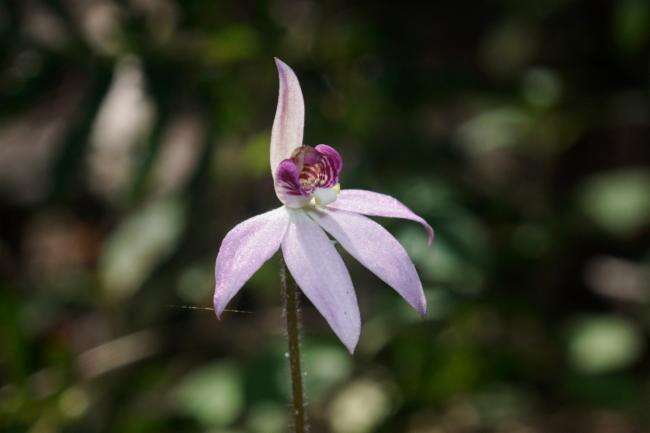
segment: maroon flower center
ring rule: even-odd
[[[336,150],[329,146],[321,144],[315,147],[304,145],[299,147],[293,152],[291,157],[282,161],[279,165],[276,174],[276,180],[279,192],[283,197],[292,196],[297,196],[308,198],[318,189],[329,189],[339,183],[339,175],[342,168],[342,159]]]

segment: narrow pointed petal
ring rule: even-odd
[[[282,252],[289,271],[298,285],[306,296],[324,317],[335,333],[352,354],[360,336],[360,315],[356,297],[349,274],[342,259],[325,233],[317,224],[302,211],[291,211],[291,221],[282,245]]]
[[[279,248],[286,232],[289,222],[289,216],[284,206],[254,217],[239,224],[228,233],[222,242],[216,261],[215,274],[215,281],[214,306],[217,317],[220,317],[227,304],[250,278]]]
[[[321,211],[311,211],[310,215],[354,257],[362,264],[395,290],[417,311],[422,315],[426,315],[426,301],[421,283],[414,265],[403,247],[385,228],[363,215],[339,210],[325,210]]]
[[[413,212],[398,200],[390,196],[374,192],[363,190],[346,189],[341,191],[336,201],[328,205],[328,208],[348,211],[371,216],[398,218],[406,219],[420,223],[425,229],[428,235],[428,244],[431,245],[434,237],[434,233],[432,227],[422,218]]]
[[[302,93],[298,79],[292,69],[282,61],[276,58],[275,61],[278,71],[279,77],[279,93],[277,106],[272,131],[270,150],[270,161],[272,174],[275,180],[277,168],[281,161],[290,157],[294,149],[302,145],[304,122],[304,103]]]

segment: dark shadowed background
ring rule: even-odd
[[[312,431],[342,433],[398,432],[419,433],[630,433],[650,431],[650,56],[650,4],[646,0],[448,1],[365,6],[339,1],[22,0],[0,2],[0,432],[229,433],[285,433],[288,392],[277,257],[258,271],[219,322],[211,310],[214,259],[222,238],[236,223],[278,205],[269,171],[268,148],[278,86],[273,56],[283,58],[300,77],[306,102],[306,143],[335,145],[345,159],[341,185],[393,194],[429,221],[437,231],[434,246],[428,250],[422,228],[405,221],[382,221],[408,249],[422,277],[429,303],[429,316],[422,321],[394,292],[345,254],[358,293],[364,325],[357,353],[350,357],[319,314],[305,301],[304,358]]]

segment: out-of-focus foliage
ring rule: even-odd
[[[214,259],[220,241],[233,224],[277,205],[268,171],[268,146],[277,93],[273,55],[288,62],[300,76],[306,101],[306,144],[333,144],[344,156],[343,187],[365,188],[396,195],[437,229],[434,247],[427,250],[422,230],[409,222],[384,221],[414,257],[429,300],[429,316],[421,320],[396,294],[347,256],[365,320],[358,352],[350,357],[311,305],[304,301],[304,362],[312,432],[361,433],[565,432],[618,433],[650,430],[650,97],[650,6],[646,0],[460,1],[372,3],[273,0],[256,2],[204,0],[8,0],[0,8],[0,432],[146,432],[277,433],[286,431],[289,393],[276,260],[257,272],[220,322],[211,310]]]

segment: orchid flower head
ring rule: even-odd
[[[340,188],[340,174],[344,165],[341,156],[333,147],[323,144],[313,147],[303,144],[304,102],[299,82],[293,70],[283,62],[275,58],[279,79],[279,95],[270,143],[270,162],[276,195],[283,206],[241,222],[228,233],[222,242],[216,259],[214,305],[216,315],[220,317],[228,303],[256,271],[280,249],[289,271],[304,294],[324,317],[337,336],[352,354],[357,344],[361,327],[358,303],[348,271],[341,257],[328,236],[332,237],[357,260],[395,290],[420,314],[426,314],[426,301],[421,282],[414,265],[403,247],[388,231],[366,216],[401,218],[420,223],[427,232],[429,246],[433,239],[433,230],[427,222],[396,199],[383,194],[362,190]]]

